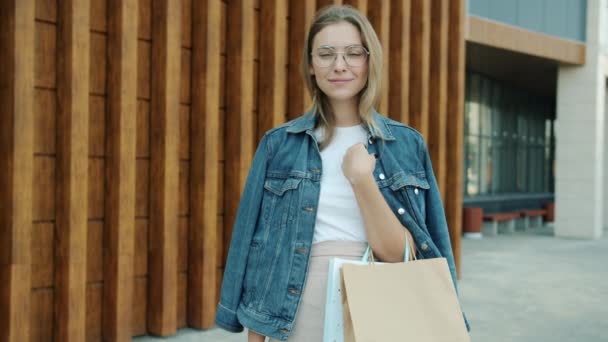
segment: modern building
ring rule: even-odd
[[[555,236],[599,239],[608,224],[608,150],[605,146],[608,124],[605,107],[607,66],[608,2],[604,0],[527,0],[523,1],[469,0],[466,57],[465,151],[463,189],[465,206],[480,206],[487,212],[502,212],[530,208],[540,208],[548,202],[555,202]]]

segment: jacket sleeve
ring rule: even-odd
[[[232,332],[241,332],[243,327],[238,320],[236,312],[240,302],[250,244],[253,237],[261,205],[266,171],[270,153],[269,152],[268,136],[265,134],[258,146],[247,177],[245,186],[241,197],[233,230],[222,282],[220,297],[215,319],[217,326]]]
[[[432,240],[439,250],[441,256],[446,258],[455,286],[456,284],[456,272],[452,248],[451,245],[446,218],[443,205],[434,173],[429,153],[424,141],[421,138],[421,155],[425,170],[426,178],[430,187],[426,194],[425,203],[426,201],[426,224]]]
[[[430,187],[425,199],[426,205],[426,224],[433,243],[437,246],[442,257],[446,258],[449,268],[456,293],[458,294],[457,279],[456,269],[454,259],[445,213],[443,205],[434,173],[429,153],[424,140],[420,137],[421,158],[425,168],[426,177]],[[463,312],[463,316],[467,330],[471,330],[468,321]]]

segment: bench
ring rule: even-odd
[[[482,225],[483,209],[479,207],[463,207],[462,220],[463,237],[467,238],[478,239],[482,237]]]
[[[534,209],[532,210],[524,210],[520,212],[521,218],[521,222],[518,228],[522,228],[524,230],[528,230],[529,228],[542,226],[543,222],[543,218],[547,215],[547,209]]]
[[[494,236],[498,234],[499,229],[501,233],[511,233],[515,232],[515,220],[521,216],[520,211],[516,212],[508,212],[504,213],[484,214],[483,217],[483,235]]]

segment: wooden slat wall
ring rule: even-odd
[[[190,153],[191,119],[192,88],[191,84],[192,66],[192,18],[193,2],[201,2],[190,0],[182,0],[179,8],[181,12],[181,58],[179,90],[179,173],[178,202],[178,220],[177,285],[177,329],[187,326],[188,297],[189,243],[191,205],[190,201],[191,163]]]
[[[465,46],[466,0],[449,0],[449,15],[448,52],[448,100],[447,135],[446,140],[449,147],[446,160],[446,168],[451,171],[446,176],[445,206],[447,220],[458,274],[460,278],[461,266],[461,244],[462,222],[463,165],[464,159],[464,108],[465,86]]]
[[[225,259],[232,234],[232,228],[237,211],[239,198],[244,186],[249,166],[255,149],[253,145],[256,127],[252,118],[255,107],[254,98],[255,73],[254,69],[255,47],[255,10],[253,1],[242,0],[228,1],[227,11],[231,14],[227,17],[227,52],[226,75],[226,95],[228,99],[226,103],[225,128],[226,132],[225,139],[224,202],[224,225],[225,229],[224,242],[224,259]]]
[[[367,15],[378,36],[382,45],[384,66],[382,76],[382,94],[379,103],[377,107],[379,112],[383,113],[387,113],[389,108],[389,96],[390,94],[388,90],[389,78],[389,71],[391,66],[390,62],[391,58],[389,46],[390,48],[390,1],[385,0],[383,1],[379,1],[372,6],[369,6]]]
[[[34,1],[15,1],[0,2],[0,12],[4,18],[0,20],[0,66],[0,156],[0,228],[0,318],[0,340],[9,342],[28,341],[31,335],[30,330],[31,301],[29,285],[32,279],[31,264],[33,259],[30,250],[32,234],[32,199],[34,119],[33,115],[34,75]]]
[[[35,18],[34,104],[34,156],[32,188],[32,232],[31,237],[32,245],[31,254],[32,258],[30,340],[35,341],[47,340],[54,335],[54,315],[55,287],[56,221],[55,202],[56,184],[56,162],[57,94],[57,7],[55,2],[46,2],[36,1]]]
[[[426,137],[444,201],[456,258],[460,266],[460,237],[464,79],[464,0],[319,1],[173,0],[91,0],[87,1],[9,0],[0,3],[2,11],[15,20],[0,20],[0,60],[0,114],[2,149],[1,189],[32,189],[0,193],[0,314],[12,318],[0,321],[0,340],[125,341],[140,334],[171,335],[181,326],[212,327],[225,260],[241,192],[256,145],[264,131],[302,114],[311,103],[300,74],[300,62],[306,31],[318,7],[336,3],[350,4],[368,14],[382,41],[386,64],[384,97],[378,107],[382,113],[419,129]]]
[[[148,332],[147,324],[149,271],[148,252],[151,238],[150,234],[150,205],[149,201],[150,193],[150,139],[151,101],[150,87],[151,65],[152,27],[152,0],[139,0],[137,20],[138,25],[137,36],[137,87],[136,92],[137,102],[136,139],[135,222],[135,237],[136,245],[134,253],[134,272],[132,324],[133,335],[142,335]]]
[[[356,8],[362,13],[365,15],[368,13],[368,0],[343,0],[343,4],[348,5],[349,5]]]
[[[105,191],[107,184],[109,192],[114,192],[118,184],[106,180],[106,175],[112,178],[111,171],[107,169],[114,160],[112,150],[117,135],[110,136],[106,139],[104,134],[111,132],[110,124],[113,115],[106,115],[111,104],[109,92],[113,89],[107,86],[111,77],[107,72],[107,67],[115,68],[110,64],[111,60],[108,56],[111,51],[109,28],[109,20],[107,14],[108,1],[93,0],[90,4],[90,11],[91,15],[89,28],[90,44],[89,65],[89,106],[88,179],[88,192],[87,217],[88,221],[86,250],[87,258],[86,304],[86,341],[101,341],[103,336],[104,311],[107,316],[111,307],[104,307],[104,300],[113,300],[111,292],[118,294],[114,289],[118,279],[112,278],[116,275],[113,270],[115,261],[114,248],[109,239],[117,237],[110,220],[105,220],[107,210],[110,215],[116,210],[111,209],[112,204],[111,199]],[[104,278],[111,280],[104,288]],[[103,254],[105,246],[112,252]],[[104,245],[104,240],[111,243]]]
[[[57,94],[58,102],[57,123],[57,144],[56,235],[57,243],[55,281],[55,311],[57,315],[54,335],[56,341],[84,341],[86,334],[86,271],[88,187],[87,176],[89,168],[88,157],[89,125],[89,56],[81,51],[89,51],[90,43],[90,1],[67,0],[58,2],[57,73]]]
[[[283,0],[270,0],[261,2],[260,32],[269,32],[265,39],[259,39],[260,65],[267,66],[264,72],[258,74],[258,96],[259,106],[257,136],[258,142],[266,131],[285,122],[286,107],[287,99],[286,95],[287,85],[287,48],[287,2]]]
[[[106,186],[104,239],[106,248],[104,274],[103,337],[112,341],[129,341],[133,335],[131,325],[132,316],[135,233],[135,201],[136,115],[137,101],[136,97],[137,71],[137,21],[132,19],[137,17],[138,5],[137,0],[108,0],[108,7],[115,10],[108,12],[108,106],[106,144]]]
[[[289,1],[289,19],[288,17],[289,36],[288,51],[289,49],[288,76],[288,109],[287,118],[290,120],[296,118],[301,115],[303,111],[310,106],[311,100],[305,84],[304,84],[300,70],[300,65],[302,61],[302,55],[307,33],[308,27],[314,18],[316,5],[315,0],[303,0],[299,1]]]
[[[192,93],[201,95],[192,97],[191,128],[192,137],[190,170],[192,175],[190,186],[191,194],[191,218],[189,240],[189,276],[188,325],[198,328],[208,328],[213,325],[218,296],[217,286],[220,261],[218,250],[222,250],[223,240],[216,227],[219,201],[217,194],[219,188],[220,170],[218,160],[220,151],[218,142],[222,137],[220,130],[220,113],[221,59],[221,32],[222,4],[220,0],[210,0],[205,3],[198,1],[193,1],[192,14],[193,21],[192,30]]]
[[[178,267],[178,222],[179,133],[180,86],[181,40],[181,2],[168,0],[152,0],[152,54],[151,97],[150,186],[150,237],[149,256],[148,329],[151,333],[162,336],[174,334],[177,328]]]
[[[410,63],[410,0],[393,0],[391,3],[390,28],[390,65],[389,84],[398,86],[391,86],[387,91],[389,95],[389,110],[386,114],[393,119],[405,123],[409,123],[410,117],[409,105]]]
[[[411,25],[410,38],[410,79],[409,90],[410,120],[409,124],[420,132],[426,140],[428,139],[429,117],[429,113],[428,109],[429,103],[430,45],[430,6],[431,2],[427,0],[411,0],[411,12],[410,21]]]
[[[445,201],[446,168],[444,168],[446,155],[447,91],[448,61],[448,48],[449,0],[431,0],[431,36],[430,47],[432,52],[430,57],[429,108],[429,127],[428,146],[432,159],[432,163],[435,167],[435,174],[442,197],[443,201]]]

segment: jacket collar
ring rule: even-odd
[[[306,131],[311,131],[314,129],[317,117],[312,109],[302,116],[292,121],[287,130],[288,133],[300,133]],[[388,123],[386,118],[380,114],[374,109],[372,109],[372,116],[382,134],[385,140],[396,140],[389,128]],[[368,130],[370,134],[373,138],[381,138],[380,134],[374,130]]]

